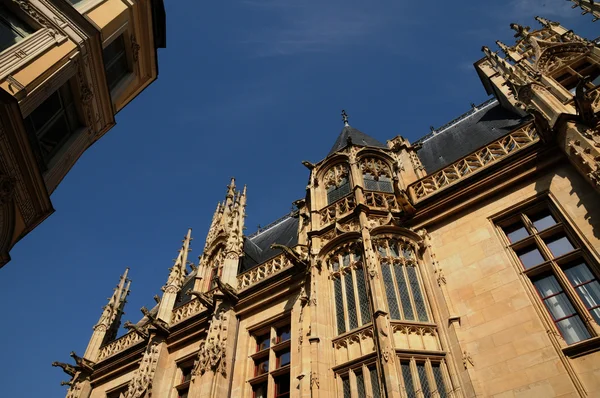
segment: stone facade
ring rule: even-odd
[[[164,8],[161,0],[146,0],[125,2],[116,0],[1,0],[0,9],[3,37],[0,45],[0,191],[0,268],[10,260],[9,250],[54,211],[50,196],[84,151],[108,132],[115,124],[115,114],[158,77],[157,47],[164,47]]]
[[[539,18],[540,30],[514,25],[518,40],[512,47],[499,43],[507,59],[484,47],[485,57],[475,65],[485,88],[497,98],[413,144],[399,136],[382,144],[351,127],[344,111],[344,129],[329,155],[318,163],[303,162],[309,170],[306,198],[296,201],[293,213],[250,236],[243,236],[247,189],[238,191],[232,179],[224,202],[218,204],[198,265],[188,265],[191,236],[189,231],[157,303],[137,324],[126,323],[129,332],[115,340],[129,283],[125,274],[100,318],[83,359],[74,355],[77,365],[61,364],[71,377],[68,398],[196,397],[354,397],[591,397],[600,395],[600,283],[600,235],[599,176],[600,48],[554,22]],[[465,126],[490,110],[511,112],[519,122],[465,153],[470,133]],[[433,140],[446,138],[450,129],[465,140],[454,142],[464,153],[433,171],[425,153]]]

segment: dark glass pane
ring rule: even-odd
[[[351,273],[344,275],[345,286],[346,294],[346,300],[349,322],[349,326],[351,330],[358,327],[358,321],[356,307],[352,277]]]
[[[410,366],[409,362],[402,362],[401,365],[402,375],[406,392],[408,398],[416,398],[416,395],[411,373]]]
[[[193,367],[186,367],[181,369],[182,371],[182,383],[185,382],[189,381],[191,378]]]
[[[263,383],[253,387],[253,398],[267,398],[267,383]]]
[[[414,314],[411,303],[407,284],[405,279],[404,270],[405,267],[399,265],[396,266],[394,271],[399,291],[402,308],[405,320],[414,320]]]
[[[106,77],[108,86],[110,90],[114,89],[125,76],[129,73],[127,61],[125,54],[123,53],[121,58],[112,63],[106,70]]]
[[[566,236],[557,236],[549,239],[545,240],[545,242],[552,253],[556,258],[562,255],[570,252],[574,250],[573,246]]]
[[[424,364],[417,364],[417,369],[421,386],[421,389],[425,397],[430,397],[431,395],[429,384],[426,373],[425,366]]]
[[[13,13],[7,8],[0,4],[0,51],[4,50],[16,43],[20,41],[29,34],[33,33],[33,29],[22,21]]]
[[[556,323],[561,333],[567,344],[571,344],[588,339],[591,337],[591,336],[578,315],[573,316],[557,322]]]
[[[265,335],[258,336],[256,337],[257,347],[257,352],[266,349],[270,347],[270,335],[268,334],[263,334]]]
[[[523,239],[530,235],[521,222],[519,222],[503,229],[505,233],[509,239],[511,243],[513,243]]]
[[[600,325],[600,285],[588,267],[585,263],[581,263],[565,270],[567,277],[572,285],[574,286],[577,293],[596,322]]]
[[[103,56],[105,65],[110,65],[124,53],[125,49],[124,39],[123,35],[121,35],[111,42],[108,46],[103,49]]]
[[[50,124],[46,126],[44,132],[39,135],[39,146],[44,157],[48,160],[53,155],[70,135],[71,131],[63,114],[53,120]]]
[[[379,381],[379,377],[376,366],[371,366],[373,367],[369,367],[369,371],[371,382],[373,397],[374,398],[381,398],[381,395]]]
[[[290,376],[291,375],[287,374],[285,375],[279,376],[275,378],[275,383],[276,397],[279,398],[289,397],[290,389]]]
[[[357,384],[358,396],[360,398],[366,398],[366,392],[364,378],[362,372],[356,372],[355,375]]]
[[[30,114],[27,118],[29,120],[38,135],[41,129],[61,111],[61,102],[60,97],[58,92],[55,92],[51,95]]]
[[[365,280],[364,269],[361,267],[356,269],[357,286],[358,292],[359,305],[361,313],[362,325],[371,321],[371,316],[369,302],[366,290],[366,285]]]
[[[418,280],[416,268],[409,266],[410,267],[405,267],[407,271],[412,292],[414,301],[418,316],[419,321],[427,321],[428,319],[427,313],[424,300]]]
[[[287,365],[290,364],[290,350],[288,349],[277,353],[278,365],[278,367],[282,367]]]
[[[392,193],[393,191],[393,186],[391,180],[387,177],[383,176],[380,178],[379,185],[379,190],[383,192],[387,192]]]
[[[255,376],[258,376],[269,372],[269,362],[268,358],[262,358],[264,359],[255,360]]]
[[[186,389],[187,390],[183,390],[179,391],[178,398],[188,398],[188,393],[190,392]]]
[[[336,308],[336,314],[337,326],[338,334],[344,333],[346,329],[345,324],[345,320],[343,304],[343,298],[341,281],[339,277],[334,279],[334,288]]]
[[[532,215],[530,218],[537,230],[540,231],[544,230],[556,224],[556,221],[552,215],[548,210]]]
[[[516,252],[523,265],[525,269],[528,269],[544,262],[545,261],[538,249],[535,247],[527,247],[529,248],[522,249]]]
[[[283,342],[288,340],[291,338],[290,325],[286,325],[277,329],[277,341],[279,342]]]
[[[386,263],[381,263],[382,276],[384,284],[391,319],[401,319],[399,308],[396,296],[394,289],[394,286],[390,268],[390,265]]]
[[[446,389],[444,383],[441,369],[440,364],[434,363],[432,363],[432,367],[433,373],[437,388],[438,393],[440,398],[446,398],[447,396]]]
[[[342,377],[343,393],[343,397],[346,398],[351,398],[350,381],[348,377],[346,376],[347,377]]]

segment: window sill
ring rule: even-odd
[[[274,377],[290,372],[290,364],[289,364],[272,371],[270,374]]]
[[[248,384],[249,383],[252,385],[260,384],[261,383],[267,381],[269,373],[268,372],[263,374],[252,378],[253,379],[248,380]]]
[[[600,335],[568,346],[562,349],[565,355],[571,358],[575,358],[595,352],[600,350]]]
[[[191,384],[191,380],[186,381],[174,387],[177,390],[186,389],[184,388],[189,388],[190,384]]]

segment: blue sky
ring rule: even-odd
[[[308,174],[301,160],[318,161],[326,155],[343,126],[339,113],[346,108],[353,126],[383,141],[399,134],[413,141],[428,133],[430,125],[439,126],[467,111],[471,102],[480,103],[488,99],[471,64],[482,57],[481,45],[493,47],[495,40],[514,43],[509,23],[517,22],[537,28],[536,15],[559,21],[589,39],[600,35],[599,25],[563,0],[464,1],[336,0],[228,0],[205,2],[166,1],[168,49],[159,51],[160,78],[117,116],[117,126],[85,153],[51,198],[57,211],[11,250],[12,261],[0,271],[0,297],[4,321],[0,333],[0,397],[64,397],[67,390],[58,383],[68,377],[50,363],[56,360],[66,362],[72,349],[82,356],[99,315],[125,267],[131,267],[132,290],[124,319],[138,321],[141,307],[153,305],[188,227],[193,227],[192,260],[197,262],[217,200],[223,200],[229,177],[236,176],[239,185],[248,184],[247,234],[289,212],[293,200],[303,197]]]

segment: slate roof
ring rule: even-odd
[[[271,227],[245,238],[243,250],[244,252],[240,268],[240,273],[250,269],[281,253],[279,249],[271,249],[270,246],[275,243],[284,245],[290,247],[294,247],[298,242],[298,230],[299,220],[297,217],[289,216]]]
[[[365,146],[381,148],[387,148],[387,146],[377,140],[358,130],[350,126],[345,126],[340,133],[338,137],[333,146],[329,152],[327,156],[328,156],[344,148],[348,145],[348,138],[350,137],[353,144],[361,146]]]
[[[417,153],[428,174],[446,166],[467,155],[506,134],[529,120],[529,117],[523,117],[503,108],[496,99],[484,103],[452,122],[415,142],[422,145]]]

